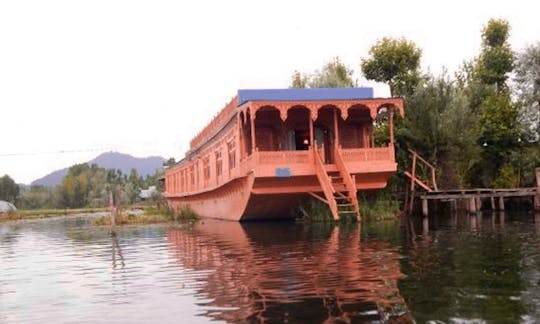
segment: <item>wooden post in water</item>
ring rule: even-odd
[[[500,211],[504,211],[505,209],[504,203],[504,199],[501,195],[499,198],[499,209]]]
[[[425,236],[429,234],[429,218],[426,216],[424,216],[422,222],[423,235]]]
[[[422,213],[424,217],[427,217],[428,215],[428,200],[426,198],[422,198],[421,200],[422,208]]]
[[[470,213],[475,213],[477,211],[476,206],[476,199],[474,197],[470,197],[468,203],[468,209]]]
[[[115,229],[116,225],[116,220],[117,208],[115,204],[114,196],[113,191],[110,191],[109,193],[110,213],[110,227],[111,235],[116,235]]]
[[[476,198],[475,196],[475,201],[476,209],[477,211],[481,211],[482,209],[482,201],[480,197],[478,195]]]
[[[535,170],[536,178],[536,182],[537,186],[536,191],[536,195],[534,198],[534,207],[536,211],[540,211],[540,168],[536,168]]]
[[[457,199],[453,199],[449,201],[450,203],[450,209],[452,212],[456,212],[457,210]]]
[[[490,198],[491,205],[491,209],[492,211],[496,210],[495,199],[492,195]]]
[[[416,159],[417,157],[415,151],[413,154],[413,158],[411,172],[410,192],[410,197],[409,206],[408,210],[409,214],[412,213],[414,204],[415,186],[416,168]]]

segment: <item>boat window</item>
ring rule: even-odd
[[[180,191],[185,191],[185,170],[182,170],[180,173]]]
[[[192,164],[189,169],[189,173],[192,189],[195,184],[195,178],[194,167]]]
[[[236,155],[235,144],[234,140],[232,140],[227,143],[228,151],[228,155],[229,169],[231,169],[235,168],[236,160]]]
[[[215,152],[216,170],[216,174],[217,176],[221,176],[222,174],[222,163],[221,150],[220,152],[219,150]]]
[[[205,156],[202,161],[203,167],[203,177],[205,187],[207,185],[210,178],[210,158],[209,156]]]

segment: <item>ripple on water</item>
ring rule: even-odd
[[[486,318],[495,320],[488,314],[478,312],[494,303],[499,313],[505,311],[516,315],[502,319],[519,321],[540,318],[538,312],[540,265],[538,234],[533,227],[517,222],[492,227],[478,219],[474,231],[448,226],[411,240],[407,239],[397,223],[390,226],[398,241],[388,239],[388,227],[370,229],[367,237],[360,227],[306,226],[291,224],[243,224],[207,221],[188,226],[178,225],[133,226],[120,228],[116,237],[110,237],[107,229],[92,227],[80,217],[5,224],[0,225],[0,323],[52,322],[87,323],[103,322],[160,323],[224,321],[229,322],[338,322],[342,321],[385,322],[394,316],[406,322],[414,316],[419,322]],[[488,282],[499,288],[484,288]],[[457,317],[450,305],[462,314]]]

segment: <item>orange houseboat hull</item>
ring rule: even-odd
[[[402,102],[400,98],[378,99],[353,99],[337,101],[318,100],[288,101],[278,98],[271,101],[241,101],[237,96],[191,143],[191,148],[185,159],[165,172],[165,196],[170,206],[177,212],[188,206],[201,217],[222,219],[234,221],[279,219],[290,218],[297,214],[302,201],[309,197],[314,197],[328,204],[335,220],[348,213],[360,217],[356,191],[385,188],[389,177],[397,170],[394,153],[392,121],[393,108],[397,107],[402,112]],[[390,143],[382,147],[375,147],[372,129],[381,107],[389,114]]]
[[[254,180],[253,176],[246,177],[233,180],[229,184],[219,187],[214,190],[196,195],[181,197],[168,197],[169,203],[175,210],[181,210],[186,207],[190,208],[201,217],[236,221],[289,219],[298,214],[300,204],[307,198],[311,197],[306,191],[322,194],[318,190],[315,176],[301,179],[288,180],[265,178]],[[366,182],[356,183],[360,187],[374,189],[384,188],[389,178],[394,172],[365,175]],[[283,186],[298,188],[287,193],[270,193]]]

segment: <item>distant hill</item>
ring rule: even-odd
[[[132,168],[136,170],[139,175],[143,176],[154,174],[156,170],[161,168],[165,159],[157,156],[141,158],[134,157],[130,155],[116,152],[106,152],[87,162],[89,164],[96,164],[101,167],[108,169],[117,169],[121,170],[123,174],[129,174]],[[55,186],[60,184],[66,174],[67,174],[68,168],[55,171],[39,179],[33,181],[30,185]]]

